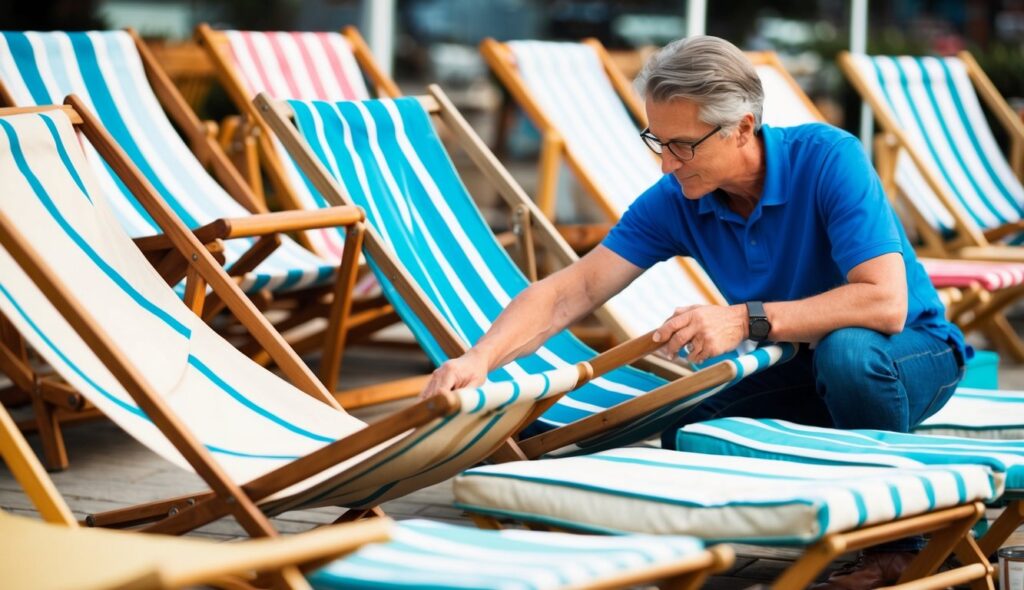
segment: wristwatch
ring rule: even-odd
[[[748,323],[749,339],[758,342],[766,341],[772,328],[765,311],[763,302],[759,301],[748,301],[746,305],[748,313]]]

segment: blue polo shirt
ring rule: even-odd
[[[945,319],[944,308],[886,198],[879,179],[856,137],[832,126],[818,123],[784,128],[762,127],[766,166],[763,195],[747,220],[728,208],[717,191],[695,200],[686,199],[675,177],[668,174],[637,198],[602,243],[630,262],[644,269],[677,255],[696,258],[731,304],[753,300],[788,301],[809,297],[846,284],[849,271],[861,263],[887,253],[901,252],[905,262],[908,291],[907,327],[923,328],[955,346],[963,359],[969,359],[961,331]]]

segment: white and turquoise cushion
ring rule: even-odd
[[[725,418],[687,425],[678,431],[676,439],[679,451],[817,463],[886,466],[898,468],[963,464],[982,465],[1005,474],[1006,491],[1024,491],[1024,440],[983,440],[957,437],[899,433],[876,430],[843,430],[801,425],[779,420],[740,418]]]
[[[354,102],[289,101],[299,131],[316,157],[353,202],[366,210],[367,220],[393,255],[445,321],[465,344],[475,344],[510,301],[530,284],[495,237],[462,182],[421,103],[416,98]],[[662,378],[628,367],[614,370],[563,397],[539,419],[546,429],[568,424],[648,392],[666,383]],[[590,359],[596,353],[566,330],[551,337],[540,349],[490,374],[490,380],[499,381]],[[386,295],[434,363],[439,364],[448,359],[435,338],[372,259],[370,263]],[[793,346],[769,347],[742,362],[742,375],[792,356]],[[659,425],[647,419],[630,430],[634,441],[656,433]]]
[[[703,543],[696,538],[635,535],[618,537],[592,536],[517,530],[486,531],[422,520],[411,520],[398,523],[390,542],[365,546],[349,556],[334,562],[311,576],[310,581],[316,589],[347,589],[361,590],[396,588],[520,589],[525,590],[588,586],[632,571],[677,563],[703,554]]]
[[[731,541],[775,544],[812,542],[830,533],[845,531],[974,501],[995,499],[1003,491],[1003,477],[980,465],[892,468],[803,464],[744,457],[730,457],[645,448],[626,448],[578,457],[517,462],[475,468],[465,472],[454,480],[455,505],[472,512],[534,521],[598,532],[614,533],[627,532],[692,535],[710,541]]]
[[[953,57],[872,56],[852,54],[852,63],[881,108],[888,112],[905,133],[912,147],[943,189],[979,228],[988,229],[1019,221],[1024,213],[1024,188],[1014,174],[991,131],[963,61]],[[897,184],[932,226],[945,231],[952,231],[952,217],[933,191],[925,184],[919,172],[904,155],[897,164]]]
[[[1011,440],[1024,439],[1024,391],[1014,390],[1000,390],[959,387],[942,408],[916,428],[915,432],[925,434],[942,434],[978,438]]]
[[[161,197],[187,225],[194,228],[221,218],[244,217],[250,215],[204,169],[169,121],[151,87],[132,37],[123,31],[100,32],[0,32],[0,77],[17,106],[60,104],[69,93],[79,96]],[[306,250],[289,237],[283,235],[280,246],[243,279],[242,288],[249,292],[264,289],[281,292],[332,282],[337,265]],[[87,141],[82,142],[100,190],[106,196],[119,222],[131,237],[150,236],[161,231],[124,184]],[[230,267],[254,244],[254,238],[229,240],[225,244],[226,266]]]

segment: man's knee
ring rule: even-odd
[[[838,386],[843,385],[854,386],[880,373],[888,373],[892,370],[886,345],[886,336],[873,330],[856,327],[838,329],[824,337],[818,344],[814,353],[814,365],[816,380],[820,386]]]

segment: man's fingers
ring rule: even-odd
[[[680,309],[684,311],[668,319],[653,335],[654,342],[668,342],[674,333],[688,325],[690,321],[691,316],[688,312],[693,306],[687,308],[677,308],[677,312]]]

